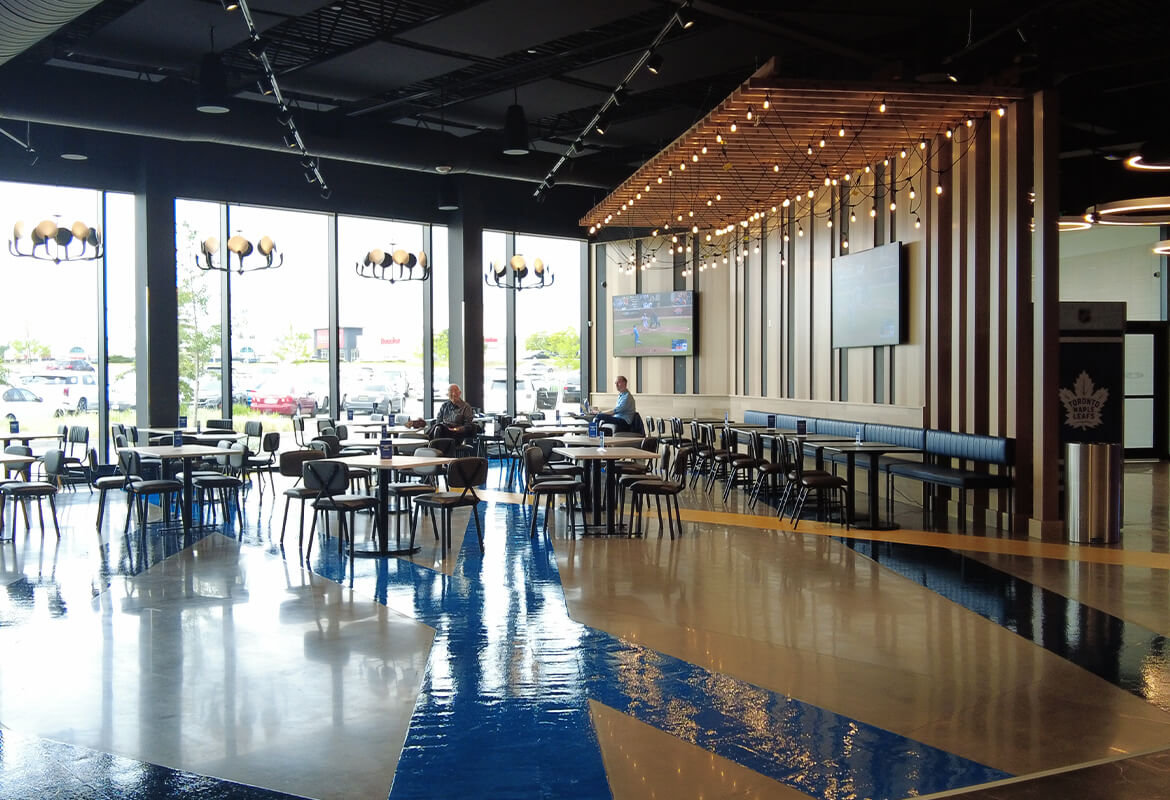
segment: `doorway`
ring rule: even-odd
[[[1165,459],[1170,457],[1170,446],[1168,434],[1170,430],[1170,410],[1167,405],[1167,348],[1170,323],[1163,321],[1129,321],[1126,326],[1125,341],[1124,454],[1126,458],[1150,458]]]

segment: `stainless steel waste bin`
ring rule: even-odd
[[[1066,521],[1068,540],[1072,543],[1116,543],[1120,541],[1122,499],[1122,445],[1118,443],[1068,443],[1065,452],[1066,476]]]

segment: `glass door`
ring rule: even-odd
[[[1167,341],[1168,323],[1159,321],[1139,322],[1127,322],[1125,341],[1125,358],[1124,445],[1126,458],[1166,458],[1170,453],[1167,434],[1170,429],[1170,410],[1167,406]]]

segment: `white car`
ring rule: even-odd
[[[46,403],[52,404],[53,408],[61,413],[83,413],[98,406],[98,388],[95,372],[61,371],[47,373],[34,373],[21,377],[21,382],[43,397]]]
[[[5,419],[4,430],[6,434],[9,430],[8,423],[14,420],[18,421],[23,427],[53,415],[53,410],[51,405],[45,403],[43,399],[30,389],[23,387],[0,385],[0,418]]]
[[[492,377],[486,388],[484,400],[484,410],[490,413],[504,413],[507,409],[507,377],[501,374]],[[532,381],[524,377],[514,378],[516,398],[516,413],[527,413],[537,410],[537,390]]]

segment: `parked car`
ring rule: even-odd
[[[507,378],[502,375],[494,375],[487,385],[484,400],[484,409],[490,413],[501,413],[507,410]],[[533,383],[529,378],[517,377],[514,381],[516,396],[516,413],[525,413],[537,410],[537,391]]]
[[[53,373],[34,373],[22,376],[21,381],[23,385],[30,387],[52,405],[58,416],[65,413],[84,413],[91,408],[96,409],[98,404],[98,389],[96,375],[91,372],[57,372]]]
[[[47,406],[41,397],[28,388],[4,385],[0,389],[0,414],[6,421],[17,420],[21,423],[52,415],[51,407]],[[6,425],[4,433],[8,431]]]
[[[563,413],[572,413],[577,414],[581,413],[583,405],[583,398],[580,383],[567,383],[561,389],[555,405],[557,410]]]
[[[355,393],[346,396],[343,403],[343,410],[353,409],[357,413],[364,413],[377,412],[385,414],[396,414],[401,412],[404,399],[400,392],[395,392],[390,385],[378,383],[370,383],[359,386]]]
[[[287,416],[302,415],[315,416],[318,410],[319,402],[314,392],[301,389],[288,383],[270,382],[257,389],[250,404],[252,409],[264,413],[273,413]]]

